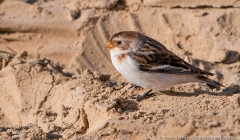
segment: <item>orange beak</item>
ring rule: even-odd
[[[111,42],[108,42],[107,47],[108,48],[110,49],[114,47],[112,45]]]

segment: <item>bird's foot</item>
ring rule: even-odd
[[[132,99],[136,99],[137,102],[138,100],[138,102],[142,100],[147,97],[150,97],[154,95],[154,93],[150,93],[153,91],[151,90],[148,91],[142,95],[136,95],[136,97],[132,96],[131,97]]]
[[[134,89],[138,87],[140,87],[134,84],[130,84],[132,85],[127,89]]]

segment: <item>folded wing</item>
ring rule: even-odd
[[[133,58],[133,59],[139,63],[139,68],[141,71],[145,71],[157,73],[175,74],[190,75],[213,75],[212,73],[202,70],[188,63],[173,53],[169,51],[166,47],[159,42],[151,38],[147,37],[144,43],[143,47],[140,48],[132,52],[130,52],[127,54]]]

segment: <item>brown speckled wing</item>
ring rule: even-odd
[[[130,52],[126,55],[132,56],[131,57],[139,63],[139,68],[141,71],[145,71],[157,73],[175,74],[190,75],[213,75],[212,73],[202,70],[194,66],[189,64],[182,59],[178,57],[178,56],[171,52],[159,42],[151,38],[148,37],[147,36],[143,46],[134,52]]]

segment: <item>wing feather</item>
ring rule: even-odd
[[[163,45],[159,42],[151,38],[147,37],[143,43],[143,47],[140,48],[132,52],[128,52],[130,53],[126,54],[130,56],[139,63],[139,68],[141,71],[145,71],[157,73],[175,74],[188,75],[213,75],[212,73],[202,70],[188,63],[170,51]]]

